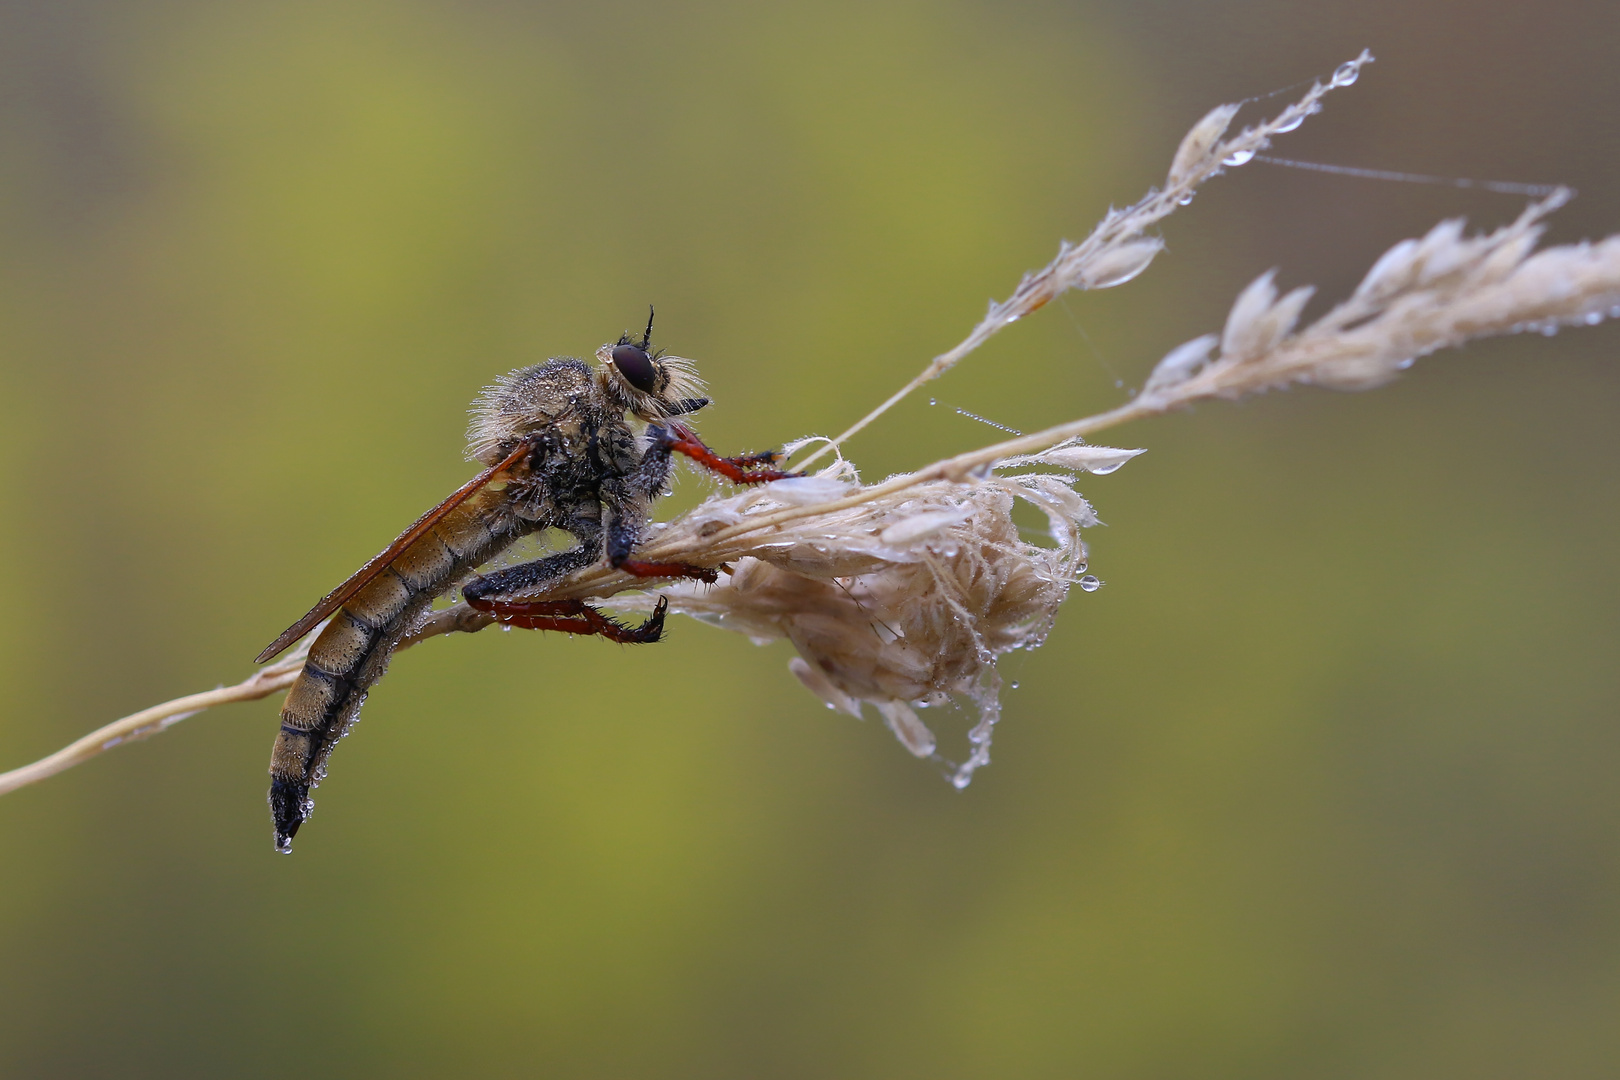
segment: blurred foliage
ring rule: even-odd
[[[1151,422],[1116,438],[1154,452],[1085,488],[1111,526],[1090,537],[1103,591],[1073,598],[1044,650],[1015,659],[995,765],[959,794],[874,724],[829,715],[785,672],[787,654],[686,622],[654,650],[522,633],[435,642],[401,658],[343,747],[293,859],[272,856],[264,797],[273,703],[219,712],[0,801],[0,1075],[17,1076],[1201,1077],[1613,1075],[1620,1054],[1620,825],[1615,536],[1620,528],[1615,330],[1473,347],[1368,397],[1298,393]],[[659,305],[658,341],[700,360],[718,402],[702,423],[715,446],[743,449],[840,428],[966,331],[990,297],[1160,177],[1181,131],[1212,105],[1310,78],[1370,44],[1382,61],[1280,152],[1374,167],[1574,184],[1586,193],[1557,226],[1561,237],[1620,229],[1614,126],[1618,10],[1592,2],[1297,5],[884,3],[799,5],[290,2],[118,4],[32,0],[0,6],[0,548],[12,568],[13,617],[0,627],[0,751],[17,765],[133,708],[240,676],[265,641],[471,471],[460,455],[465,402],[495,374],[551,354],[585,354]],[[1011,331],[936,386],[939,400],[1026,429],[1110,406],[1172,345],[1216,326],[1241,285],[1266,268],[1342,290],[1390,243],[1458,212],[1490,225],[1516,212],[1513,199],[1260,170],[1220,178],[1165,230],[1172,251],[1125,290],[1076,298]],[[923,396],[850,447],[870,477],[995,437]]]

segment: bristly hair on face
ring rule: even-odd
[[[690,410],[689,402],[702,400],[706,388],[691,359],[657,352],[649,354],[657,371],[660,384],[653,392],[643,391],[631,385],[613,362],[612,355],[616,343],[608,343],[600,347],[595,354],[600,365],[594,375],[604,393],[642,420],[649,422],[684,414]]]

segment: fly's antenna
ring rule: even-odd
[[[650,336],[655,312],[653,306],[649,304],[649,317],[643,337],[638,346],[644,351],[648,348],[650,341]]]

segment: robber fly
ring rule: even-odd
[[[710,404],[690,361],[650,350],[651,317],[639,342],[626,335],[596,351],[596,367],[574,358],[557,358],[511,372],[480,394],[469,433],[470,455],[487,467],[420,519],[270,644],[257,658],[267,662],[330,616],[285,700],[271,761],[269,798],[277,850],[285,852],[313,807],[309,791],[323,779],[331,750],[355,720],[369,688],[382,677],[393,649],[436,599],[459,586],[466,602],[509,626],[599,635],[620,643],[655,643],[662,633],[667,600],[641,625],[624,625],[579,600],[537,601],[513,597],[600,560],[642,578],[716,580],[715,568],[633,559],[653,499],[664,492],[676,452],[737,483],[758,483],[789,476],[773,468],[775,453],[719,458],[677,419]],[[579,542],[571,549],[480,576],[475,571],[523,536],[549,527],[567,531]],[[645,423],[639,432],[629,418]]]

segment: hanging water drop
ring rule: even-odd
[[[1559,327],[1556,322],[1550,321],[1540,326],[1540,331],[1543,336],[1549,337],[1554,336],[1558,333]]]
[[[1303,123],[1306,116],[1302,113],[1284,122],[1273,129],[1275,133],[1285,133],[1297,130]]]
[[[1604,318],[1603,313],[1594,311],[1587,313],[1584,317],[1584,322],[1588,325],[1596,325],[1602,322]]]
[[[1086,574],[1079,579],[1077,583],[1081,590],[1088,593],[1095,592],[1102,586],[1103,582],[1095,576],[1090,574]]]
[[[1346,62],[1337,68],[1332,78],[1332,86],[1337,87],[1346,87],[1355,83],[1359,77],[1359,65],[1354,62]]]
[[[1255,154],[1253,150],[1241,150],[1234,153],[1223,160],[1223,165],[1230,167],[1237,167],[1246,164],[1254,158]]]
[[[1193,193],[1190,192],[1177,200],[1179,206],[1188,206],[1193,200]]]

